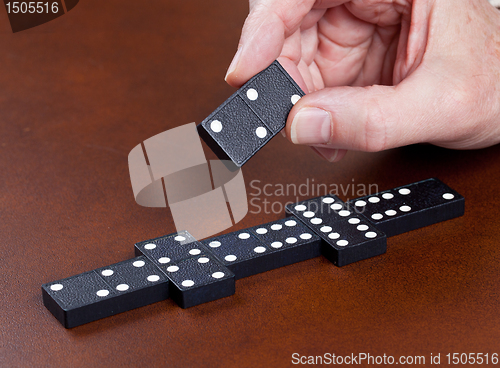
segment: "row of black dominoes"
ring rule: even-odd
[[[186,308],[235,294],[235,280],[312,258],[322,254],[338,267],[384,253],[386,249],[386,235],[390,236],[463,215],[465,198],[435,178],[420,182],[360,198],[344,203],[337,196],[327,195],[289,205],[286,209],[288,217],[262,225],[234,232],[198,242],[188,233],[183,231],[135,244],[136,258],[62,280],[49,283],[42,286],[44,304],[65,327],[69,328],[172,297],[182,308]]]

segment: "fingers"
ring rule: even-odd
[[[372,151],[379,151],[412,143],[432,141],[446,133],[441,124],[445,117],[449,119],[452,113],[447,110],[447,105],[444,97],[440,95],[439,88],[432,83],[432,78],[420,75],[398,86],[344,87],[327,88],[304,96],[294,107],[289,115],[286,130],[287,137],[294,143],[315,146],[316,150],[330,161],[340,159],[331,151],[324,151],[330,149]]]
[[[252,5],[250,13],[245,22],[237,51],[228,69],[226,76],[226,81],[231,85],[238,88],[254,75],[264,69],[280,56],[286,39],[298,31],[302,21],[311,9],[314,4],[315,0],[303,0],[297,1],[292,7],[289,0],[270,1],[272,0],[262,0]]]

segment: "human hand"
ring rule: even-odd
[[[238,50],[228,70],[226,81],[237,88],[251,77],[277,59],[307,94],[290,111],[285,132],[292,143],[310,145],[318,153],[331,162],[340,160],[347,150],[378,151],[405,145],[424,142],[455,149],[470,149],[486,147],[500,142],[500,13],[485,0],[404,0],[396,1],[376,0],[250,0],[250,12],[244,24]]]

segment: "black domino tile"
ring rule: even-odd
[[[140,256],[135,258],[95,270],[107,283],[117,291],[124,291],[129,292],[132,302],[137,304],[137,306],[131,306],[130,310],[139,306],[151,304],[168,298],[168,279],[159,268],[144,256]]]
[[[382,254],[386,252],[386,236],[363,216],[348,209],[346,205],[335,196],[323,196],[289,205],[285,208],[287,213],[295,216],[324,240],[321,249],[323,255],[334,264],[340,267],[359,261]]]
[[[165,268],[166,274],[170,281],[170,294],[172,299],[182,308],[187,308],[235,294],[235,276],[230,270],[219,262],[213,255],[205,254],[180,261]]]
[[[464,197],[437,179],[432,178],[426,180],[385,191],[372,195],[366,196],[352,200],[348,203],[350,208],[364,215],[371,223],[389,236],[396,235],[464,215],[465,202]]]
[[[274,268],[282,267],[291,264],[317,257],[321,255],[321,238],[304,225],[297,219],[293,216],[282,219],[248,229],[263,243],[274,250]]]
[[[169,280],[153,264],[143,257],[137,258],[119,263],[103,268],[42,285],[42,294],[44,305],[66,328],[71,328],[106,317],[150,304],[168,298]],[[107,282],[100,272],[105,270],[113,271],[114,276],[110,275]],[[133,262],[145,262],[144,268],[132,266]],[[117,287],[120,285],[127,285],[128,287]],[[156,276],[147,280],[148,276]]]
[[[258,75],[258,77],[250,81],[237,92],[241,97],[270,128],[273,133],[277,133],[285,127],[288,115],[294,104],[292,99],[296,98],[297,100],[304,95],[300,88],[277,61],[276,61]]]
[[[264,244],[249,230],[243,230],[204,240],[201,242],[209,248],[210,252],[216,256],[220,262],[230,269],[235,275],[236,279],[239,279],[250,276],[276,268],[275,254],[275,250]]]
[[[287,117],[294,103],[304,94],[276,60],[267,68],[252,78],[197,126],[198,133],[217,156],[222,160],[231,160],[238,168],[245,163],[275,135],[285,127]]]
[[[214,152],[223,160],[230,160],[240,167],[272,138],[272,133],[269,128],[251,109],[238,94],[235,94],[199,125],[204,129],[198,128],[199,134],[207,143]],[[213,129],[215,122],[220,122],[221,131],[214,131]],[[263,132],[261,136],[256,135],[259,132]],[[219,148],[213,146],[214,142]],[[218,151],[220,147],[223,152]]]

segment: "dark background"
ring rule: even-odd
[[[8,367],[49,366],[234,366],[243,367],[291,365],[292,353],[307,355],[366,353],[374,355],[422,355],[456,353],[500,353],[499,273],[500,247],[500,145],[479,151],[450,151],[423,144],[379,153],[349,153],[340,164],[328,164],[306,147],[296,147],[279,135],[244,166],[243,173],[247,184],[258,179],[262,184],[318,183],[329,184],[377,184],[380,191],[435,176],[466,197],[466,216],[388,239],[387,254],[338,269],[322,257],[237,281],[236,295],[182,311],[170,299],[66,331],[43,306],[40,285],[134,257],[133,243],[176,231],[169,210],[140,207],[134,202],[127,165],[127,153],[143,140],[171,128],[194,121],[199,123],[234,91],[222,80],[237,46],[240,30],[249,7],[245,1],[162,1],[88,0],[80,2],[71,12],[41,26],[13,34],[5,11],[0,11],[0,275],[2,290],[0,321],[0,365]],[[232,231],[281,218],[283,213],[248,214]],[[295,201],[294,196],[266,198],[272,202]]]

